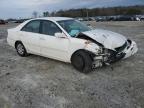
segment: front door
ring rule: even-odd
[[[41,29],[40,44],[41,53],[45,56],[56,59],[64,61],[68,61],[68,55],[69,39],[67,38],[59,38],[55,37],[55,33],[62,33],[62,31],[54,22],[48,21],[42,21]]]

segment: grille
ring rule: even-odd
[[[127,46],[127,42],[126,42],[121,46],[114,49],[118,52],[122,52]]]

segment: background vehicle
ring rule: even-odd
[[[125,15],[121,15],[117,17],[116,16],[115,21],[133,21],[134,19],[134,17],[133,16]]]
[[[140,19],[140,21],[144,21],[144,16],[141,16]]]
[[[6,22],[4,20],[0,19],[0,24],[6,24]]]

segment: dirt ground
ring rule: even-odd
[[[99,28],[110,30],[120,33],[131,39],[135,40],[138,45],[139,49],[137,54],[125,60],[123,60],[109,66],[97,69],[90,73],[86,75],[78,72],[69,64],[34,55],[31,55],[25,58],[19,57],[14,49],[7,45],[6,40],[7,33],[6,30],[17,25],[15,24],[0,25],[0,108],[144,108],[144,22],[91,22],[92,26]]]

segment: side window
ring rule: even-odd
[[[51,35],[49,36],[54,36],[56,32],[57,33],[60,32],[61,34],[62,31],[56,24],[50,21],[42,21],[42,34]]]
[[[40,29],[40,21],[36,20],[38,21],[32,21],[25,25],[22,29],[22,31],[31,32],[35,33],[39,33]]]

